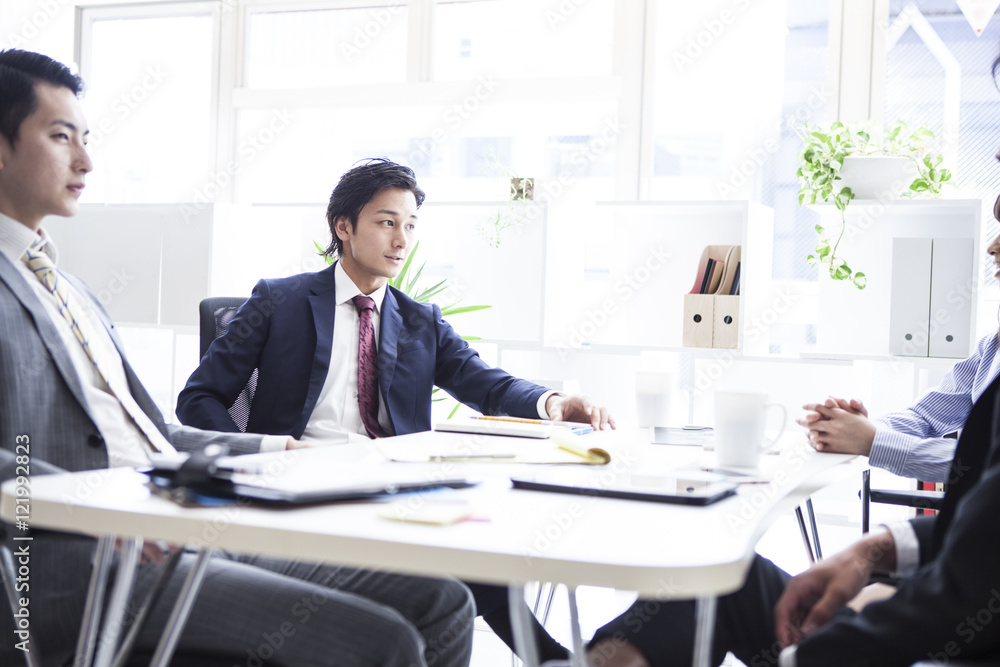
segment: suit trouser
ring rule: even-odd
[[[734,593],[719,597],[712,646],[712,665],[720,664],[728,650],[749,667],[776,665],[780,648],[775,638],[773,609],[791,576],[766,559],[756,555],[743,587]],[[620,643],[627,640],[642,652],[653,667],[677,665],[687,667],[692,664],[695,629],[695,604],[693,600],[660,601],[640,599],[624,613],[597,631],[590,645],[593,649],[601,640],[610,640],[592,659],[593,667],[601,667]]]
[[[212,559],[177,650],[239,656],[236,666],[257,667],[263,663],[300,667],[321,666],[422,666],[448,667],[469,665],[471,653],[473,606],[469,592],[460,582],[261,557],[220,554]],[[185,554],[145,625],[136,647],[140,652],[154,649],[182,582],[194,562],[193,554]],[[134,599],[139,599],[154,581],[158,567],[141,566]]]

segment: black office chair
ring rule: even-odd
[[[212,342],[226,333],[230,322],[246,299],[239,297],[208,297],[200,302],[199,307],[200,333],[200,358],[204,356]],[[246,430],[258,377],[258,372],[255,368],[246,385],[234,402],[227,410],[241,432]]]
[[[870,485],[870,469],[862,472],[862,484],[860,493],[862,504],[862,534],[869,532],[870,524],[870,503],[879,503],[917,508],[918,512],[926,510],[939,510],[943,504],[945,491],[872,489]]]
[[[862,472],[862,483],[860,493],[862,504],[862,534],[869,532],[870,522],[870,503],[879,503],[916,508],[919,515],[925,511],[932,511],[941,509],[944,497],[944,490],[898,490],[872,489],[870,485],[870,469]],[[959,431],[943,436],[952,439],[958,439]]]

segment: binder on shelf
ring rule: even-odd
[[[700,258],[694,284],[690,292],[684,296],[683,346],[690,347],[737,348],[739,338],[739,280],[741,264],[741,248],[737,245],[711,245],[705,247]]]
[[[970,352],[973,295],[969,283],[968,268],[975,258],[974,241],[970,238],[918,238],[898,237],[893,239],[892,252],[889,348],[891,355],[922,357],[966,358]]]
[[[719,286],[718,294],[715,298],[713,326],[713,342],[712,347],[719,348],[734,349],[738,348],[740,325],[739,309],[740,298],[738,294],[741,263],[741,246],[732,246],[726,261],[726,272]]]
[[[683,346],[688,347],[712,347],[714,320],[714,306],[715,300],[713,295],[705,294],[686,294],[684,298],[684,309]]]

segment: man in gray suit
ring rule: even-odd
[[[28,472],[32,475],[144,464],[152,451],[190,450],[221,442],[237,453],[251,453],[275,447],[257,435],[222,433],[166,424],[129,364],[106,313],[86,286],[58,270],[56,247],[40,226],[45,215],[75,215],[87,173],[93,168],[85,147],[88,131],[78,99],[82,82],[60,63],[32,52],[0,51],[0,482]],[[468,665],[471,647],[472,604],[467,590],[461,583],[262,558],[222,555],[214,558],[180,642],[179,651],[224,656],[230,664],[337,665]],[[12,538],[30,536],[30,574],[19,594],[29,599],[31,650],[47,665],[64,665],[70,660],[81,617],[95,541],[87,537],[21,529],[0,522],[0,539],[13,550],[25,543]],[[184,556],[139,642],[139,649],[151,650],[193,558]],[[10,612],[0,608],[0,664],[7,666],[24,663]],[[136,596],[148,589],[157,569],[150,562],[141,566]],[[103,478],[97,473],[80,481],[80,497],[93,492]],[[159,560],[156,550],[146,549],[147,560]],[[278,445],[297,446],[290,439]]]

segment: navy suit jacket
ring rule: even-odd
[[[331,357],[336,305],[333,265],[323,271],[258,282],[251,296],[230,322],[226,334],[213,342],[178,398],[177,415],[184,424],[224,431],[239,430],[227,411],[257,368],[258,378],[246,432],[301,437],[315,406],[331,365],[340,361]],[[487,365],[442,318],[439,306],[415,301],[389,286],[382,306],[378,351],[379,387],[396,435],[431,430],[431,391],[436,384],[460,401],[483,413],[537,417],[536,402],[546,389]]]
[[[901,583],[896,594],[889,600],[867,606],[860,615],[836,621],[803,641],[797,649],[799,667],[852,665],[907,666],[920,659],[945,664],[952,660],[1000,659],[1000,379],[996,379],[975,404],[967,420],[958,443],[942,511],[936,515],[912,520],[920,545],[920,569]]]

